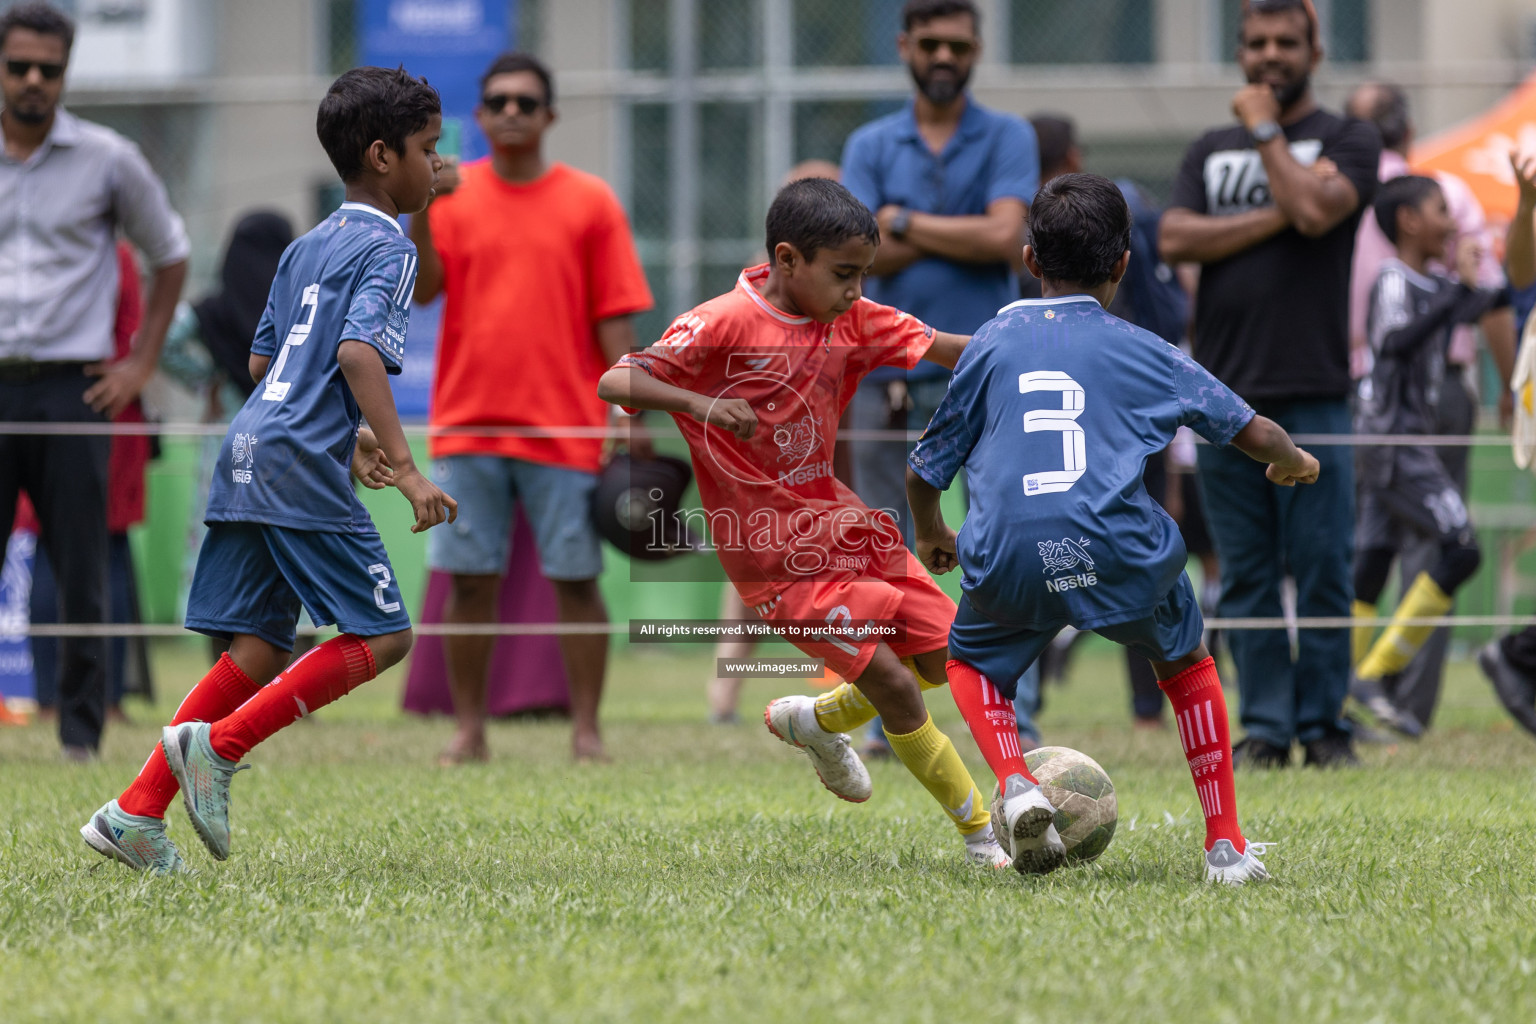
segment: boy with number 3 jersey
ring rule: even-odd
[[[456,517],[457,503],[417,471],[395,410],[386,374],[400,372],[417,254],[395,217],[425,208],[442,164],[435,151],[442,121],[437,91],[401,69],[359,68],[338,77],[319,107],[317,135],[346,186],[346,203],[284,253],[251,349],[250,370],[256,389],[235,417],[220,453],[205,517],[209,526],[188,599],[187,627],[231,640],[230,649],[186,697],[132,786],[93,815],[80,832],[96,851],[137,869],[169,874],[185,866],[166,833],[164,815],[179,786],[193,826],[215,859],[227,858],[229,783],[245,753],[275,732],[349,692],[404,657],[412,642],[410,622],[380,537],[352,488],[351,475],[375,489],[392,484],[412,503],[415,533]],[[343,632],[287,666],[301,604],[317,624],[337,624]]]
[[[1018,745],[1012,703],[1014,684],[1064,625],[1092,630],[1147,657],[1172,705],[1206,825],[1206,879],[1234,883],[1267,877],[1258,845],[1246,842],[1237,821],[1227,712],[1215,664],[1201,641],[1203,620],[1184,566],[1188,559],[1176,525],[1144,490],[1143,467],[1185,424],[1219,447],[1229,444],[1265,463],[1270,481],[1286,486],[1315,481],[1319,465],[1281,430],[1171,344],[1106,312],[1129,263],[1130,212],[1117,185],[1094,174],[1066,174],[1044,185],[1032,204],[1025,264],[1042,282],[1042,299],[1012,303],[978,332],[959,360],[948,393],[909,459],[908,490],[921,562],[938,574],[962,566],[964,593],[949,638],[951,691],[999,785],[991,816],[1000,842],[1020,872],[1045,874],[1061,864],[1065,850],[1052,822],[1056,812],[1027,768]],[[965,466],[971,507],[959,536],[944,523],[938,498]]]
[[[715,550],[742,599],[802,650],[851,681],[820,697],[790,696],[771,702],[764,715],[770,732],[808,755],[824,785],[840,798],[860,803],[872,793],[869,776],[845,734],[880,713],[894,751],[944,808],[964,838],[970,861],[999,868],[1009,864],[993,837],[988,811],[950,741],[933,725],[919,688],[944,683],[945,636],[955,606],[908,552],[890,514],[870,509],[831,472],[838,419],[864,377],[878,366],[914,367],[922,358],[950,367],[968,339],[935,331],[913,317],[861,297],[861,282],[873,262],[881,233],[873,215],[841,185],[825,179],[806,179],[784,186],[766,215],[769,264],[743,270],[734,290],[679,317],[657,344],[620,360],[599,382],[599,396],[630,409],[660,409],[672,413],[689,445]],[[895,623],[903,627],[897,635],[880,635]]]

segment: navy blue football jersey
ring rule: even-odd
[[[349,339],[375,346],[390,374],[401,372],[410,299],[417,267],[417,252],[397,221],[372,206],[349,202],[290,246],[284,253],[252,346],[252,353],[272,357],[266,374],[234,418],[220,452],[210,490],[206,521],[254,522],[321,532],[377,532],[353,488],[349,466],[362,416],[336,359],[340,343]]]
[[[1106,312],[1091,296],[1016,301],[980,330],[965,349],[941,405],[908,462],[931,485],[945,490],[964,465],[971,507],[957,540],[964,590],[974,608],[994,621],[1042,629],[1069,623],[1088,629],[1151,615],[1183,571],[1188,558],[1175,523],[1147,493],[1142,480],[1146,459],[1166,448],[1178,427],[1186,424],[1213,443],[1226,446],[1254,415],[1240,398],[1173,345]]]

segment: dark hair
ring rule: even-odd
[[[778,243],[787,242],[794,246],[808,262],[812,260],[820,249],[840,246],[852,238],[861,238],[873,244],[879,245],[880,231],[874,215],[841,184],[825,178],[806,178],[789,183],[778,192],[768,211],[766,219],[766,239],[770,262]]]
[[[1076,130],[1074,122],[1067,116],[1049,114],[1037,114],[1029,119],[1037,137],[1040,169],[1043,177],[1048,177],[1065,163],[1069,153],[1076,144]]]
[[[971,18],[974,26],[979,32],[980,14],[973,0],[907,0],[902,10],[902,23],[904,32],[910,32],[915,25],[926,23],[937,18],[960,14],[968,14]]]
[[[1314,50],[1318,47],[1319,28],[1315,8],[1310,0],[1244,0],[1238,31],[1239,42],[1243,42],[1246,21],[1253,14],[1275,14],[1291,11],[1301,12],[1307,22],[1308,34],[1308,41]]]
[[[353,181],[364,170],[364,154],[375,140],[380,140],[397,153],[404,152],[406,137],[426,127],[432,117],[441,113],[440,95],[424,79],[413,76],[403,68],[359,67],[345,72],[333,82],[318,109],[316,134],[342,181]]]
[[[67,59],[73,44],[75,33],[75,23],[67,14],[40,0],[31,0],[11,7],[0,15],[0,46],[3,46],[10,31],[17,28],[27,29],[39,34],[55,36],[62,39]]]
[[[1440,192],[1440,185],[1432,178],[1415,175],[1405,175],[1388,181],[1380,186],[1373,203],[1373,213],[1385,237],[1396,246],[1398,240],[1398,212],[1404,208],[1416,208],[1428,198]]]
[[[506,52],[495,58],[480,79],[480,88],[482,95],[490,79],[498,75],[522,72],[531,72],[539,78],[543,86],[546,106],[553,107],[555,100],[552,74],[548,67],[536,57],[523,52]]]
[[[1130,210],[1119,188],[1107,178],[1089,173],[1069,173],[1054,178],[1040,188],[1031,204],[1027,236],[1045,279],[1091,287],[1107,282],[1117,261],[1129,249],[1132,224]]]
[[[1407,140],[1411,127],[1408,99],[1404,91],[1397,85],[1378,81],[1364,87],[1372,90],[1373,101],[1365,118],[1376,126],[1381,136],[1384,148],[1397,151]]]

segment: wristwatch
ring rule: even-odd
[[[903,240],[909,230],[911,218],[911,211],[905,207],[897,209],[892,218],[888,229],[891,237],[897,240]]]
[[[1257,124],[1250,129],[1250,135],[1256,144],[1262,145],[1282,135],[1282,128],[1275,120],[1265,120]]]

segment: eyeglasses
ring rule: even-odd
[[[955,58],[964,59],[970,56],[976,48],[976,44],[970,41],[962,40],[943,39],[931,37],[920,37],[915,40],[916,45],[928,56],[936,55],[941,47],[947,47]]]
[[[524,115],[531,115],[537,111],[545,105],[542,98],[529,95],[497,94],[491,94],[481,97],[481,104],[485,109],[494,114],[501,114],[509,104],[515,105],[518,112]]]
[[[3,63],[8,74],[16,78],[26,78],[34,66],[38,69],[44,79],[52,81],[60,78],[65,72],[65,64],[38,61],[9,59],[4,59]]]

